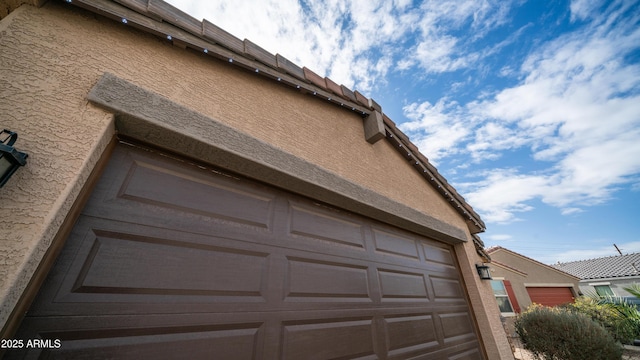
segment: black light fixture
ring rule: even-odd
[[[17,133],[4,129],[0,134],[0,187],[2,187],[19,167],[25,165],[28,154],[16,150],[13,146],[17,139]]]
[[[480,265],[476,264],[476,268],[478,273],[481,280],[490,280],[492,279],[489,266],[487,265],[482,264]]]

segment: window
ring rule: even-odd
[[[491,285],[499,307],[501,313],[514,313],[514,311],[510,301],[507,293],[506,288],[502,280],[491,280]]]
[[[597,295],[606,297],[607,296],[615,296],[609,285],[597,285],[595,286],[594,287],[597,294]]]

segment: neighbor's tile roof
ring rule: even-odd
[[[640,276],[640,253],[613,256],[584,260],[555,264],[554,267],[561,270],[574,275],[582,279],[599,279],[632,276]]]

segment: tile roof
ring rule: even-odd
[[[200,21],[169,4],[161,0],[65,0],[66,3],[80,7],[114,20],[125,26],[133,27],[155,35],[180,47],[197,51],[253,72],[258,76],[263,76],[287,85],[305,94],[311,94],[332,104],[354,112],[365,118],[377,112],[382,113],[382,109],[376,101],[318,74],[305,67],[300,67],[279,54],[274,55],[248,40],[241,40],[206,20]],[[386,115],[382,114],[385,137],[447,201],[465,220],[472,234],[485,231],[485,225],[481,218],[465,200],[446,180],[409,139]]]
[[[613,256],[584,260],[556,264],[552,266],[582,279],[598,279],[622,277],[633,276],[640,276],[640,253],[634,253],[630,254]]]

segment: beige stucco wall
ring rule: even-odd
[[[513,268],[519,270],[519,272],[497,265],[491,265],[492,277],[500,279],[505,279],[510,281],[519,306],[523,310],[532,304],[526,289],[525,284],[541,286],[568,285],[573,287],[574,294],[579,294],[579,279],[523,256],[499,248],[497,251],[491,253],[492,259]]]
[[[0,307],[0,325],[4,323],[97,161],[114,134],[113,115],[87,102],[87,93],[104,73],[108,72],[228,125],[394,200],[468,232],[465,222],[455,210],[384,140],[371,145],[364,140],[362,120],[359,116],[317,99],[209,57],[172,46],[167,42],[131,28],[61,3],[48,2],[42,9],[24,5],[0,21],[0,126],[20,133],[16,148],[29,154],[28,165],[20,169],[0,192]],[[489,289],[474,276],[473,264],[480,262],[470,241],[457,247],[459,258],[481,330],[496,346],[486,346],[491,358],[507,358],[499,333],[490,333],[499,322],[498,315],[484,312],[496,305]]]
[[[475,248],[471,242],[467,242],[455,245],[456,254],[459,262],[467,289],[471,304],[473,304],[473,310],[480,329],[480,335],[484,344],[488,359],[514,359],[513,353],[510,345],[507,339],[505,330],[500,319],[500,312],[494,296],[490,281],[480,280],[474,265],[482,263],[478,258]]]

